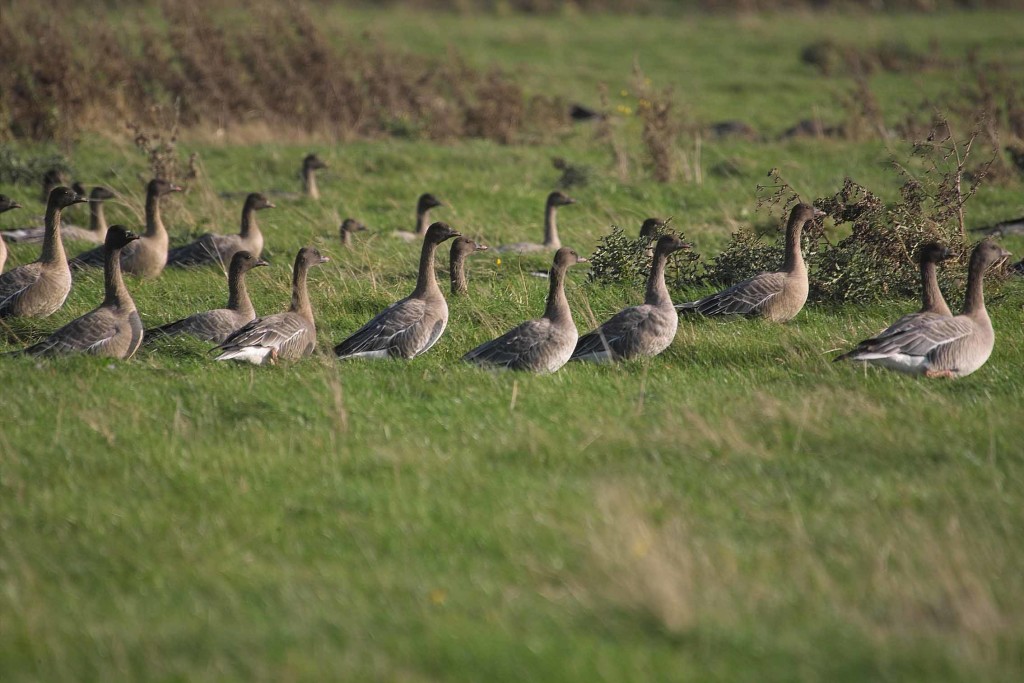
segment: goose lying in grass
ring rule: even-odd
[[[256,318],[255,311],[247,290],[245,278],[246,273],[253,268],[269,264],[244,250],[235,252],[231,260],[228,280],[229,294],[227,307],[197,313],[185,318],[147,331],[145,340],[147,344],[162,338],[181,335],[188,335],[218,344],[222,343],[234,332]]]
[[[339,231],[340,239],[344,247],[349,248],[353,247],[353,233],[367,230],[366,226],[352,218],[347,218],[340,224]]]
[[[404,231],[395,231],[392,235],[408,242],[420,240],[424,237],[430,223],[429,218],[431,209],[445,206],[442,202],[433,195],[429,193],[425,193],[418,198],[416,206],[416,229],[414,232]]]
[[[523,242],[499,246],[496,250],[499,253],[515,253],[522,254],[555,251],[561,247],[557,226],[557,211],[560,206],[575,204],[576,200],[559,191],[548,194],[545,204],[544,239],[543,244]]]
[[[943,317],[951,317],[952,313],[943,296],[938,284],[936,268],[938,263],[951,257],[952,253],[947,248],[936,242],[930,242],[920,246],[919,253],[920,272],[922,284],[922,307],[919,311],[904,315],[877,336],[883,336],[892,334],[916,323],[919,319],[930,316]]]
[[[541,373],[553,373],[570,359],[578,339],[578,332],[573,321],[564,290],[564,281],[567,269],[574,264],[588,261],[569,248],[560,248],[555,255],[549,277],[549,291],[544,317],[525,322],[496,339],[486,342],[465,354],[461,360],[481,366]]]
[[[672,303],[665,281],[665,270],[667,259],[672,252],[691,247],[674,235],[665,235],[659,239],[655,248],[651,270],[648,280],[644,304],[627,308],[616,314],[594,331],[578,339],[571,360],[614,361],[644,356],[651,357],[659,354],[671,345],[678,327],[678,316]]]
[[[696,301],[675,305],[680,313],[697,313],[707,316],[738,315],[750,317],[761,317],[774,322],[786,322],[797,315],[805,303],[809,290],[808,275],[801,251],[801,232],[805,225],[825,213],[806,204],[799,204],[791,211],[786,232],[785,259],[781,271],[762,273],[719,292]]]
[[[430,226],[423,241],[416,287],[409,296],[391,305],[334,348],[335,353],[340,359],[355,358],[379,359],[390,358],[411,359],[429,350],[441,336],[447,324],[448,312],[447,304],[437,283],[434,271],[434,258],[438,246],[445,241],[461,235],[445,223],[437,222]]]
[[[86,202],[86,198],[66,187],[60,186],[51,191],[48,199],[45,220],[46,231],[39,260],[20,266],[0,275],[0,318],[17,316],[43,318],[50,315],[62,307],[71,288],[72,280],[61,236],[61,213],[66,207]]]
[[[983,280],[985,272],[991,265],[1004,261],[1010,253],[991,241],[986,240],[978,244],[971,256],[964,308],[959,316],[948,317],[933,315],[921,315],[898,329],[861,342],[857,347],[835,359],[867,362],[897,371],[934,377],[962,377],[973,373],[986,362],[994,347],[994,332],[984,303]]]
[[[11,210],[21,208],[21,205],[7,196],[0,194],[0,214],[5,213]],[[0,235],[0,273],[2,273],[8,254],[7,248],[1,233]]]
[[[121,267],[125,272],[144,278],[154,278],[161,274],[167,262],[169,237],[160,214],[160,198],[167,194],[182,191],[181,187],[162,179],[153,179],[147,184],[146,209],[146,232],[138,239],[131,242],[121,250]],[[71,260],[71,267],[77,269],[102,266],[105,258],[103,246],[80,254]]]
[[[258,259],[263,251],[264,239],[256,219],[256,212],[264,209],[276,207],[262,193],[250,193],[243,204],[239,233],[226,235],[207,233],[192,243],[170,250],[167,256],[167,266],[185,267],[218,264],[222,267],[226,264],[230,264],[235,253],[245,250]]]
[[[330,260],[313,247],[304,247],[298,252],[293,269],[292,294],[291,305],[287,311],[266,317],[255,319],[233,333],[218,348],[220,352],[214,360],[232,360],[245,361],[255,364],[274,364],[279,359],[297,359],[311,355],[316,345],[316,327],[307,287],[308,269]]]
[[[452,296],[468,293],[468,285],[465,270],[465,260],[470,254],[488,250],[488,246],[476,242],[465,237],[460,236],[453,241],[450,252],[449,271]]]
[[[116,225],[110,227],[105,238],[104,290],[105,294],[103,301],[99,307],[67,324],[42,341],[26,349],[23,353],[31,355],[48,355],[85,353],[122,359],[129,359],[140,346],[143,336],[143,326],[134,302],[123,281],[120,264],[119,251],[139,237],[122,226]]]
[[[89,227],[85,228],[67,224],[62,224],[62,238],[65,242],[69,241],[88,242],[96,244],[103,244],[108,226],[104,211],[104,202],[115,197],[112,191],[104,187],[97,186],[90,191],[88,201],[90,214]],[[25,243],[35,243],[43,241],[45,234],[45,226],[34,226],[15,230],[3,231],[2,236],[12,242]],[[77,191],[80,195],[85,193]]]

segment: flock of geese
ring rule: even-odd
[[[286,311],[258,318],[245,285],[247,271],[268,264],[260,258],[264,243],[255,214],[274,205],[260,192],[246,195],[238,234],[206,234],[191,243],[171,249],[160,211],[160,198],[183,188],[158,178],[147,184],[144,234],[137,234],[119,225],[107,227],[102,204],[114,194],[100,187],[89,193],[60,185],[48,190],[44,226],[0,233],[0,317],[47,317],[62,307],[73,285],[72,271],[103,267],[105,296],[99,306],[16,354],[40,355],[86,353],[128,359],[145,343],[177,335],[189,335],[216,344],[217,360],[237,360],[260,364],[309,356],[316,347],[316,325],[307,285],[308,269],[330,260],[310,245],[300,249],[294,261],[291,303]],[[559,243],[556,210],[575,201],[559,191],[546,199],[544,243],[516,243],[496,249],[502,253],[554,252],[544,313],[467,352],[461,360],[480,366],[545,373],[554,372],[571,360],[603,362],[657,356],[671,345],[682,315],[758,317],[781,323],[796,317],[808,297],[808,272],[800,249],[802,228],[825,214],[805,203],[794,206],[787,222],[785,257],[780,271],[760,274],[697,301],[673,304],[665,280],[665,266],[672,253],[691,246],[670,233],[657,238],[650,253],[652,261],[643,304],[622,309],[583,337],[578,334],[563,287],[568,268],[588,260]],[[984,304],[983,283],[985,272],[1010,254],[990,239],[977,244],[970,259],[964,309],[953,316],[939,289],[935,269],[951,252],[935,242],[921,246],[922,307],[838,358],[931,377],[960,377],[974,372],[986,362],[994,346],[993,328]],[[441,337],[448,323],[448,305],[434,273],[437,247],[452,239],[449,264],[452,295],[467,294],[464,259],[488,248],[464,237],[444,222],[430,222],[429,211],[444,204],[430,193],[418,198],[416,232],[395,232],[396,238],[422,242],[417,280],[410,295],[390,305],[333,348],[338,359],[415,358],[431,349]],[[121,274],[153,279],[169,267],[192,268],[228,263],[228,305],[146,330]],[[40,259],[3,272],[7,252],[3,239],[42,242]],[[85,201],[90,207],[90,228],[62,225],[62,211]],[[318,197],[314,170],[326,166],[312,154],[303,163],[304,190],[308,197]],[[340,239],[345,246],[366,226],[347,218],[340,227]],[[64,239],[101,244],[68,260]],[[0,214],[20,205],[0,194]],[[651,218],[640,232],[654,241]]]

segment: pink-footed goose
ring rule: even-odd
[[[465,237],[460,236],[453,241],[450,251],[449,268],[452,295],[460,295],[468,293],[468,285],[465,270],[465,260],[472,253],[489,250],[487,246],[476,242]]]
[[[462,361],[488,367],[546,373],[555,372],[570,359],[578,339],[578,335],[564,291],[564,281],[567,269],[577,263],[588,261],[569,248],[565,247],[556,251],[549,277],[549,291],[544,317],[525,322],[499,337],[480,345],[463,356]]]
[[[293,360],[311,355],[316,345],[316,329],[312,307],[308,296],[307,277],[309,268],[330,260],[313,247],[304,247],[298,252],[293,269],[292,294],[291,305],[287,311],[266,317],[255,319],[233,333],[217,349],[221,350],[215,360],[232,360],[245,361],[255,364],[274,364],[279,359]]]
[[[340,359],[355,358],[381,359],[390,358],[411,359],[429,350],[441,336],[447,324],[448,312],[447,303],[437,283],[434,271],[434,256],[439,245],[449,239],[461,235],[445,223],[437,222],[430,226],[423,241],[416,287],[409,296],[391,305],[334,348],[335,353]]]
[[[61,213],[67,206],[87,202],[86,198],[66,187],[61,186],[52,190],[48,199],[45,219],[46,233],[39,260],[13,269],[0,276],[0,318],[16,316],[33,317],[47,317],[62,307],[71,288],[71,275],[61,237]]]
[[[350,249],[353,245],[353,233],[367,230],[366,226],[352,218],[345,218],[339,228],[339,235],[343,246]]]
[[[96,244],[103,244],[108,226],[105,216],[104,207],[104,202],[116,196],[108,189],[97,185],[88,193],[89,215],[89,227],[86,228],[62,222],[62,239],[66,242],[88,242]],[[45,227],[39,225],[2,232],[3,237],[12,242],[23,243],[34,243],[41,242],[45,235]],[[82,185],[76,183],[74,190],[80,194],[86,194],[76,189]]]
[[[32,355],[47,355],[85,353],[122,359],[129,359],[140,346],[143,336],[143,326],[134,302],[123,281],[118,251],[139,237],[118,224],[108,229],[104,245],[106,256],[104,267],[104,299],[99,307],[67,324],[42,341],[26,349],[24,353]]]
[[[905,315],[876,336],[885,336],[900,331],[910,325],[915,324],[918,319],[931,316],[944,317],[949,317],[953,315],[946,302],[939,287],[937,277],[937,264],[953,256],[949,249],[936,242],[928,242],[919,248],[920,273],[922,284],[922,307],[919,311]]]
[[[167,256],[167,266],[184,267],[218,264],[222,267],[230,264],[235,253],[245,250],[257,258],[261,255],[264,243],[264,238],[257,223],[256,212],[264,209],[276,207],[262,193],[250,193],[243,204],[241,215],[240,232],[236,234],[223,235],[211,233],[205,234],[193,242],[170,250]]]
[[[9,197],[5,195],[0,194],[0,214],[5,213],[11,210],[21,208],[20,204]],[[8,255],[8,251],[2,235],[0,233],[0,273],[2,273]]]
[[[973,373],[986,362],[994,347],[994,332],[984,303],[983,282],[985,271],[992,265],[1006,260],[1010,253],[996,244],[987,240],[978,244],[971,256],[964,308],[959,316],[947,317],[933,315],[920,316],[900,329],[862,342],[856,348],[834,359],[867,362],[897,371],[934,377],[962,377]]]
[[[268,263],[254,256],[250,252],[243,250],[234,253],[230,265],[228,280],[229,295],[226,307],[197,313],[185,318],[147,331],[145,340],[147,344],[161,338],[183,335],[188,335],[219,344],[223,343],[231,334],[257,317],[247,289],[245,275],[252,268],[269,265]]]
[[[393,236],[409,242],[420,240],[424,237],[430,224],[430,212],[433,208],[444,207],[444,203],[432,194],[426,192],[418,198],[416,206],[416,229],[414,232],[404,231],[394,231]]]
[[[644,304],[624,309],[613,316],[594,331],[579,338],[571,359],[599,362],[624,360],[635,357],[652,357],[659,354],[671,345],[678,327],[678,315],[673,305],[665,281],[665,270],[668,257],[674,252],[691,246],[674,235],[665,235],[659,239],[655,248],[651,270],[648,280]]]
[[[523,242],[499,246],[496,251],[500,253],[526,253],[547,252],[559,249],[561,245],[557,228],[557,207],[575,204],[576,200],[559,191],[555,191],[549,194],[546,200],[545,207],[544,240],[543,244]]]
[[[160,200],[162,196],[174,192],[182,192],[182,187],[162,179],[153,179],[148,183],[145,209],[146,217],[146,231],[139,239],[131,242],[120,251],[122,271],[144,278],[154,278],[161,274],[166,264],[169,238],[160,214]],[[104,259],[104,248],[100,247],[81,254],[71,260],[71,267],[77,269],[102,266]]]
[[[329,166],[314,153],[310,153],[303,160],[302,171],[303,191],[305,195],[311,199],[316,200],[320,200],[320,195],[316,179],[316,171],[327,168]]]
[[[796,316],[804,306],[809,290],[808,274],[801,250],[801,232],[805,225],[825,213],[809,205],[801,203],[794,207],[789,217],[786,234],[785,259],[781,271],[762,273],[719,292],[696,301],[675,305],[680,313],[698,313],[705,316],[719,316],[740,315],[750,317],[761,317],[774,322],[785,322]]]

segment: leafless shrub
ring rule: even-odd
[[[685,235],[672,229],[671,218],[666,220],[649,235],[642,235],[634,239],[626,236],[622,228],[613,225],[609,234],[602,237],[590,258],[591,265],[590,282],[626,284],[643,288],[650,273],[653,245],[663,234],[674,234],[685,241]],[[700,255],[690,250],[676,252],[670,256],[666,268],[666,281],[675,285],[682,284],[692,285],[700,281],[701,260]]]

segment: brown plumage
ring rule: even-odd
[[[561,247],[557,226],[557,211],[560,206],[575,204],[576,200],[559,191],[548,194],[545,204],[544,240],[543,244],[523,242],[500,246],[495,250],[500,253],[531,253],[557,250]]]
[[[14,209],[21,208],[21,205],[9,197],[5,195],[0,194],[0,214]],[[0,273],[2,273],[8,255],[8,251],[2,235],[0,235]]]
[[[46,317],[61,308],[71,288],[72,281],[61,236],[61,211],[67,207],[88,200],[67,187],[60,186],[52,190],[48,199],[45,219],[46,231],[39,260],[13,269],[0,276],[0,318],[13,316],[36,317]]]
[[[487,246],[476,242],[465,237],[460,236],[453,241],[450,251],[449,271],[452,295],[459,295],[468,293],[468,285],[465,270],[465,259],[472,253],[489,250]]]
[[[261,193],[250,193],[243,204],[239,233],[226,235],[207,233],[195,241],[169,251],[167,257],[167,266],[186,267],[213,264],[224,266],[231,263],[234,254],[240,251],[247,251],[258,259],[263,251],[264,239],[256,219],[256,212],[264,209],[276,207]]]
[[[67,324],[42,341],[26,349],[24,353],[32,355],[50,355],[76,353],[85,353],[122,359],[129,359],[140,346],[143,335],[143,327],[132,297],[124,285],[120,267],[119,250],[139,237],[133,233],[117,225],[109,228],[105,240],[106,259],[104,266],[104,300],[99,307]]]

